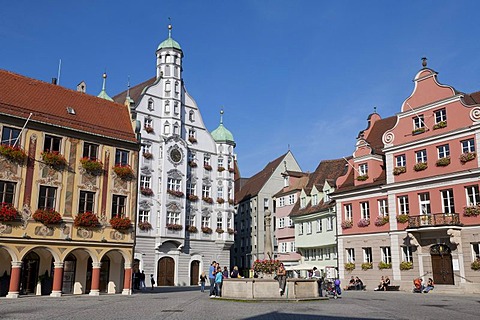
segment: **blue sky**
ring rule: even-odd
[[[185,86],[198,104],[207,128],[211,131],[219,125],[219,108],[224,107],[224,124],[234,135],[237,145],[238,161],[242,177],[250,177],[290,148],[304,171],[313,171],[321,160],[338,158],[352,154],[358,132],[366,127],[366,119],[375,106],[382,118],[396,114],[413,89],[412,79],[421,67],[421,57],[427,56],[429,67],[439,72],[439,81],[467,93],[480,91],[480,50],[478,14],[480,7],[479,1],[336,1],[278,0],[210,1],[206,0],[112,1],[51,1],[1,0],[0,39],[0,68],[45,81],[57,76],[58,62],[62,59],[61,85],[73,89],[82,80],[86,81],[88,93],[96,95],[101,89],[103,71],[108,73],[107,92],[112,96],[126,89],[127,77],[135,85],[155,75],[155,49],[167,36],[168,16],[173,20],[173,38],[182,45]]]

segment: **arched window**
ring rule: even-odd
[[[189,113],[189,120],[190,122],[194,122],[195,120],[195,114],[193,110],[192,109]]]
[[[167,65],[165,67],[165,76],[170,76],[171,74],[170,75],[171,71],[170,73],[170,67],[171,66]]]
[[[169,135],[170,133],[170,125],[169,123],[165,123],[164,128],[164,133],[165,135]]]
[[[151,97],[148,101],[148,110],[153,111],[154,109],[154,102],[152,98]]]
[[[165,103],[165,113],[170,113],[170,105],[169,100],[166,100]]]

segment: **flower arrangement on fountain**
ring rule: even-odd
[[[130,229],[132,221],[127,217],[120,217],[118,216],[111,219],[110,220],[110,224],[112,228],[117,230],[124,231]]]
[[[84,170],[88,173],[95,176],[100,176],[103,172],[103,164],[102,162],[95,159],[92,159],[88,157],[85,157],[80,160],[80,162]]]
[[[99,221],[97,216],[91,212],[85,212],[77,215],[74,220],[74,226],[76,227],[95,228],[99,226]]]
[[[171,230],[178,231],[183,229],[183,226],[179,224],[168,224],[166,225],[167,229]]]
[[[253,266],[253,271],[257,273],[272,274],[277,270],[280,265],[281,262],[278,260],[270,259],[260,260],[258,259],[254,261]]]
[[[0,155],[1,155],[10,161],[19,164],[23,164],[27,158],[27,154],[20,147],[16,146],[12,146],[5,144],[1,144],[0,147]]]
[[[65,167],[67,166],[67,161],[64,156],[59,153],[58,151],[54,151],[50,152],[51,151],[44,151],[46,152],[42,152],[41,156],[43,161],[49,166],[56,170],[61,170]]]
[[[147,231],[152,229],[152,225],[147,221],[141,221],[138,223],[138,227],[140,230]]]
[[[12,206],[14,205],[7,203],[2,203],[0,207],[0,221],[4,222],[16,220],[19,215],[19,213],[17,209]]]
[[[129,181],[134,179],[135,177],[133,170],[129,165],[124,165],[118,164],[113,167],[113,170],[117,176],[121,178],[122,180]]]
[[[360,227],[366,227],[370,225],[370,219],[367,219],[363,218],[359,220],[357,224],[359,228]]]
[[[212,229],[209,227],[205,227],[205,226],[201,228],[202,232],[206,234],[210,234],[212,233]]]
[[[476,153],[474,152],[465,152],[467,153],[462,153],[460,156],[460,160],[463,164],[470,161],[474,160],[476,157]]]
[[[62,222],[62,219],[61,214],[52,209],[37,209],[33,215],[34,216],[32,216],[35,221],[43,223],[45,225],[49,225],[58,224]]]
[[[353,224],[352,220],[346,220],[342,221],[341,225],[342,229],[345,229],[352,228]]]
[[[375,221],[375,225],[378,226],[382,226],[388,223],[389,221],[389,216],[378,216]]]

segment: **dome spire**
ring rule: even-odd
[[[172,30],[171,18],[169,16],[168,20],[169,19],[168,31],[169,29],[168,33],[168,37],[171,38]]]
[[[103,78],[102,90],[101,91],[97,96],[98,97],[109,101],[113,101],[113,100],[106,92],[106,81],[107,75],[105,71],[102,76]]]
[[[223,125],[223,112],[224,114],[223,105],[220,111],[220,124]]]

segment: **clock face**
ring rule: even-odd
[[[172,149],[170,153],[170,156],[172,160],[174,163],[178,163],[182,160],[182,156],[180,151],[177,149]]]

